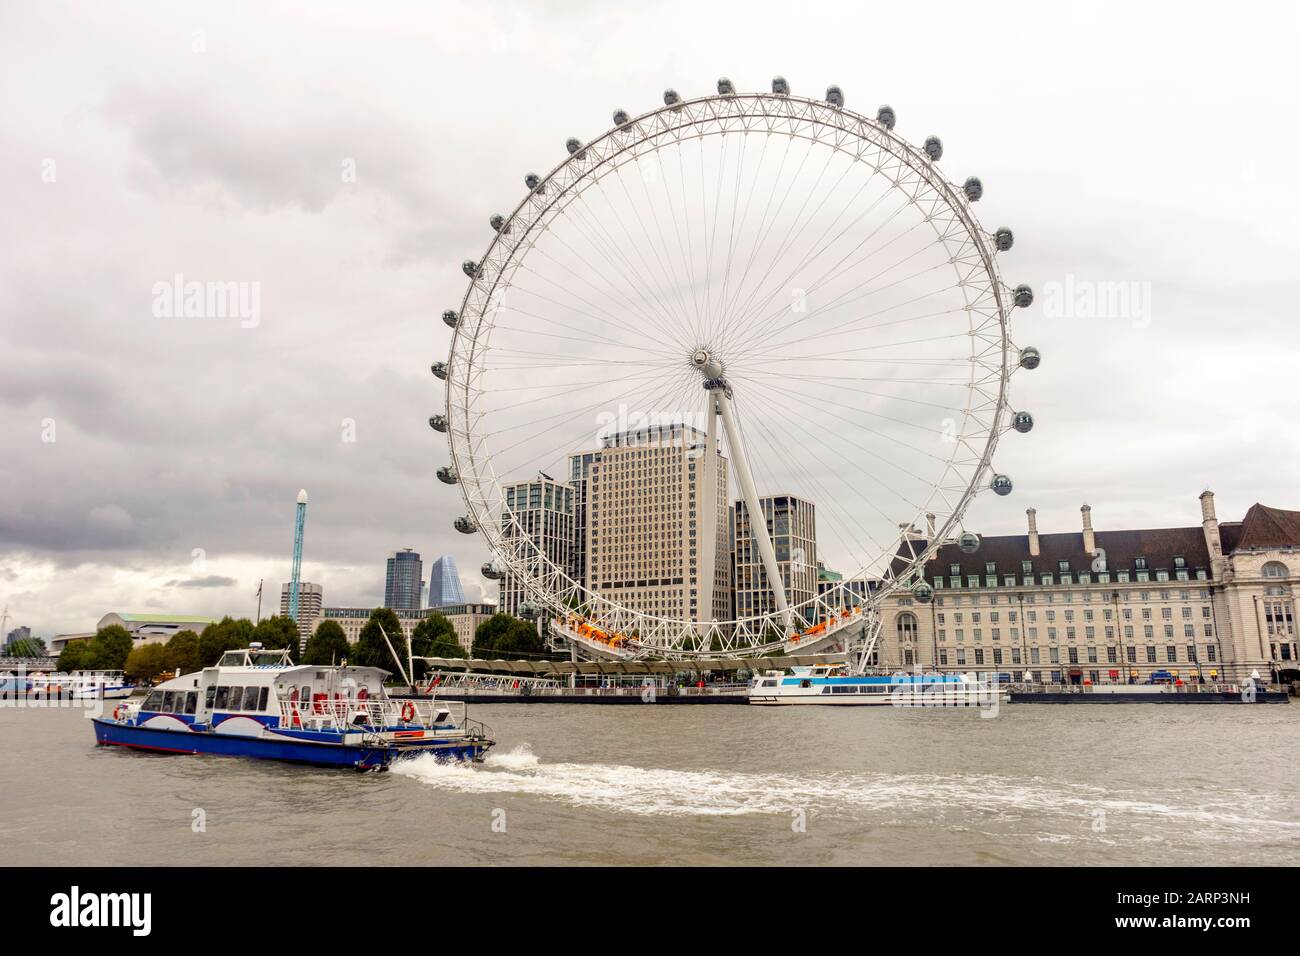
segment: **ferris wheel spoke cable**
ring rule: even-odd
[[[759,271],[759,281],[742,303],[738,299],[734,307],[737,324],[743,326],[750,314],[754,298],[761,293],[764,281],[772,275],[777,263],[788,251],[839,186],[854,168],[853,162],[847,163],[839,178],[833,181],[822,199],[799,228],[795,229],[816,192],[816,186],[820,184],[837,153],[832,150],[813,187],[808,192],[785,233],[779,241],[766,267]],[[860,185],[858,192],[853,194],[822,233],[828,232],[848,207],[869,184],[869,179]],[[764,301],[768,301],[780,291],[781,283],[774,290]],[[790,275],[797,273],[798,266]]]
[[[663,332],[683,349],[690,348],[689,335],[684,326],[678,324],[665,302],[656,283],[650,276],[650,268],[642,256],[645,272],[627,257],[621,245],[609,232],[586,204],[584,196],[583,213],[590,219],[580,224],[575,217],[575,225],[591,224],[592,229],[586,236],[593,246],[601,250],[607,260],[616,257],[624,262],[633,275],[623,272],[624,287],[621,291],[623,298],[629,302],[635,301],[626,289],[640,289],[654,298],[662,319],[656,317],[654,309],[647,303],[640,304],[635,311],[647,317],[649,324]],[[629,245],[639,250],[613,204],[609,207],[629,241]],[[603,248],[596,243],[594,236],[598,230],[604,240]]]
[[[724,303],[724,315],[729,321],[735,316],[737,303],[744,291],[751,270],[759,251],[780,216],[782,210],[812,153],[811,150],[805,150],[803,158],[794,172],[777,206],[773,210],[770,202],[780,184],[780,177],[774,180],[769,201],[765,204],[763,216],[760,220],[758,231],[745,262],[745,267],[731,295]],[[768,210],[772,210],[772,215],[768,217]]]
[[[874,429],[858,426],[868,433],[901,447],[944,464],[949,463],[947,459],[907,443],[892,436]],[[855,446],[919,482],[928,483],[929,479],[924,478],[905,468],[892,459],[859,445]],[[789,389],[784,389],[769,383],[749,382],[753,386],[773,392],[787,401],[791,398],[802,401],[807,401],[802,395]],[[820,423],[815,416],[808,419],[808,424],[825,429],[831,435],[837,434]],[[828,415],[850,424],[854,423],[852,419],[829,412],[824,413]],[[864,410],[838,403],[832,403],[861,414]],[[838,441],[854,444],[841,436]],[[824,397],[820,402],[827,403]]]
[[[806,297],[818,291],[829,278],[839,275],[848,270],[841,268],[850,257],[901,216],[910,207],[910,202],[904,202],[860,241],[829,267],[804,290]],[[764,309],[783,285],[788,285],[801,269],[808,267],[835,244],[833,240],[823,247],[807,255],[765,299],[758,303],[755,312]],[[770,330],[772,326],[787,310],[779,308],[753,322],[740,344],[742,348]],[[913,226],[900,235],[889,239],[853,263],[848,268],[862,265],[878,254],[890,248],[910,233]],[[790,327],[807,320],[812,314],[806,314],[803,318],[794,321]],[[876,277],[869,277],[860,282],[859,287],[868,284]],[[856,221],[848,225],[845,230],[856,225]]]
[[[762,396],[754,394],[746,398],[758,409],[765,410],[767,414],[761,419],[759,427],[768,435],[771,449],[799,448],[822,465],[822,473],[837,478],[851,490],[855,490],[846,477],[826,467],[817,453],[809,449],[798,437],[797,430],[785,427],[780,416],[781,409]],[[818,494],[818,500],[828,502],[827,509],[845,519],[845,527],[856,525],[859,531],[875,548],[882,546],[857,517],[837,504],[838,496],[828,493],[827,487],[804,465],[801,457],[787,455],[780,459],[801,472],[809,483],[810,490]],[[846,544],[835,526],[831,526],[840,542],[857,562],[856,549]],[[776,440],[768,429],[768,425],[780,430],[785,437],[784,441]],[[870,507],[887,520],[891,519],[872,501]],[[884,487],[888,487],[876,477],[868,473],[869,477]],[[865,567],[868,562],[860,561],[858,566]],[[855,467],[854,474],[861,469]]]
[[[566,416],[567,411],[501,430],[495,433],[488,433],[486,437],[563,418],[555,423],[557,427],[545,431],[558,433],[558,426],[568,424],[581,418],[592,414],[609,403],[609,399],[603,399]],[[547,456],[545,461],[560,460],[577,450],[569,445],[562,445],[557,449],[548,449],[519,464],[511,466],[518,469],[542,459],[543,455]],[[683,379],[689,380],[689,376],[684,372],[674,378],[672,383],[666,388],[659,389],[647,407],[652,407],[659,401],[675,392],[679,387],[678,382]],[[499,458],[539,436],[532,434],[494,453]],[[624,384],[620,382],[607,384]]]
[[[602,313],[602,320],[610,323],[636,334],[636,329],[626,326],[621,319],[607,313],[597,304],[574,293],[554,280],[534,270],[524,266],[527,272],[544,279],[561,290],[571,295],[579,301]],[[538,255],[552,262],[578,280],[599,293],[601,292],[587,278],[542,250],[538,250]],[[574,251],[575,255],[583,262],[589,272],[599,275],[603,275],[600,270],[595,269]],[[569,248],[568,244],[564,242],[563,237],[557,237],[557,241]],[[654,317],[646,317],[647,322],[655,323]]]
[[[736,236],[743,230],[751,208],[755,205],[753,201],[754,194],[767,152],[770,136],[764,136],[763,146],[755,166],[754,172],[745,201],[738,230],[736,220],[736,213],[739,206],[739,190],[743,181],[744,167],[744,150],[739,150],[740,156],[733,194],[733,203],[726,263],[723,270],[723,276],[719,298],[719,321],[727,321],[726,309],[732,265],[736,249]],[[786,143],[768,201],[764,206],[765,216],[786,163],[794,140],[787,137]]]

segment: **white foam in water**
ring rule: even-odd
[[[1227,802],[1183,804],[1126,799],[1099,788],[1037,778],[1015,781],[992,775],[964,774],[945,775],[842,773],[811,775],[686,771],[604,764],[542,763],[526,744],[509,751],[490,754],[483,765],[438,763],[431,755],[395,763],[393,772],[441,789],[465,793],[514,793],[562,801],[571,805],[646,815],[681,816],[735,816],[747,814],[786,814],[797,808],[813,813],[831,811],[914,816],[933,820],[955,813],[993,823],[1032,816],[1070,822],[1068,830],[1101,808],[1113,825],[1152,827],[1165,820],[1180,827],[1197,823],[1208,840],[1264,830],[1300,832],[1300,822],[1254,815]]]

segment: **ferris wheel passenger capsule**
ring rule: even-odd
[[[960,551],[965,554],[972,554],[978,551],[981,543],[978,535],[972,532],[966,531],[961,534],[958,539],[958,546]]]
[[[616,126],[625,126],[630,120],[629,114],[620,109],[615,111],[613,115],[613,120]]]
[[[504,576],[504,572],[494,561],[489,561],[482,564],[480,571],[482,576],[490,580],[501,580]]]
[[[447,432],[447,420],[445,416],[441,415],[435,415],[430,417],[428,421],[431,428],[436,431],[443,433]]]
[[[912,596],[918,603],[927,604],[933,600],[933,588],[927,583],[923,581],[915,586],[912,591]]]
[[[444,484],[454,485],[458,483],[458,477],[456,471],[449,466],[443,466],[438,469],[436,473],[437,478]]]
[[[574,156],[579,160],[584,160],[586,154],[581,141],[576,138],[571,137],[566,142],[566,149],[570,155]]]
[[[445,310],[442,314],[442,319],[447,326],[454,329],[457,327],[459,318],[457,312],[453,310]]]
[[[1030,370],[1036,369],[1041,364],[1041,353],[1036,347],[1027,347],[1021,350],[1019,358],[1019,363],[1020,367]]]
[[[536,618],[537,612],[535,608],[530,604],[525,602],[520,604],[518,611],[520,617],[527,620],[532,620]]]
[[[471,517],[467,516],[456,517],[454,522],[454,526],[456,530],[464,534],[472,534],[478,530],[477,525]]]
[[[505,217],[497,213],[490,218],[490,224],[495,232],[509,234],[509,229],[506,225]]]
[[[1012,427],[1018,432],[1023,434],[1031,431],[1034,425],[1034,418],[1029,412],[1018,412],[1013,416],[1012,423]]]
[[[888,130],[892,130],[895,126],[896,122],[896,114],[893,108],[888,105],[883,105],[878,109],[877,116],[877,122]]]
[[[663,98],[665,105],[670,106],[679,106],[681,102],[681,97],[674,89],[670,88],[664,91]]]
[[[963,186],[963,190],[969,201],[974,202],[979,200],[982,196],[982,183],[978,177],[971,176],[967,179]]]
[[[790,95],[790,87],[786,79],[782,76],[778,75],[773,78],[771,85],[772,93],[779,95]]]
[[[430,366],[432,374],[437,378],[444,381],[447,379],[448,371],[446,363],[442,362],[435,362]]]
[[[932,162],[939,161],[943,153],[943,148],[941,140],[936,136],[929,136],[924,143],[924,151]]]
[[[827,88],[825,96],[826,101],[831,105],[837,108],[842,108],[844,105],[844,96],[841,89],[837,85],[832,85]]]
[[[1031,287],[1022,283],[1014,289],[1013,296],[1013,300],[1016,307],[1023,308],[1027,308],[1033,303],[1033,293]]]
[[[525,183],[530,191],[536,191],[540,193],[544,193],[544,187],[540,188],[542,183],[541,177],[534,173],[528,173],[524,178]]]
[[[1012,480],[1009,476],[1002,474],[994,475],[990,486],[993,491],[1000,496],[1005,496],[1011,493],[1013,486]]]
[[[481,271],[479,264],[472,260],[465,260],[462,264],[462,271],[469,277],[473,279],[479,278]]]
[[[730,79],[726,77],[720,77],[717,82],[717,90],[720,95],[732,95],[736,92],[734,85]]]
[[[1001,227],[996,230],[995,237],[995,244],[998,251],[1005,252],[1012,248],[1014,241],[1014,236],[1012,230],[1006,227]]]

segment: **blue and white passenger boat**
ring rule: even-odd
[[[751,679],[748,691],[749,703],[763,705],[832,705],[926,707],[968,707],[987,706],[1007,702],[1007,693],[999,684],[982,682],[964,674],[923,674],[861,675],[851,674],[845,666],[821,665],[792,668],[790,674],[772,669]]]
[[[159,752],[249,757],[362,770],[384,770],[396,758],[429,753],[446,760],[481,760],[494,743],[486,726],[465,716],[465,707],[434,700],[393,700],[382,685],[389,672],[373,667],[294,665],[284,650],[264,650],[255,644],[248,649],[226,652],[217,665],[161,683],[144,699],[120,704],[111,715],[93,719],[97,743]]]

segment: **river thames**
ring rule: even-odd
[[[0,759],[5,770],[0,822],[0,862],[12,865],[255,864],[903,864],[1278,864],[1300,864],[1300,707],[1288,706],[1010,705],[988,720],[973,712],[909,711],[886,708],[617,707],[552,705],[470,707],[470,714],[492,726],[499,745],[481,766],[443,766],[421,757],[384,774],[365,775],[228,758],[151,755],[97,747],[83,711],[0,707]]]

